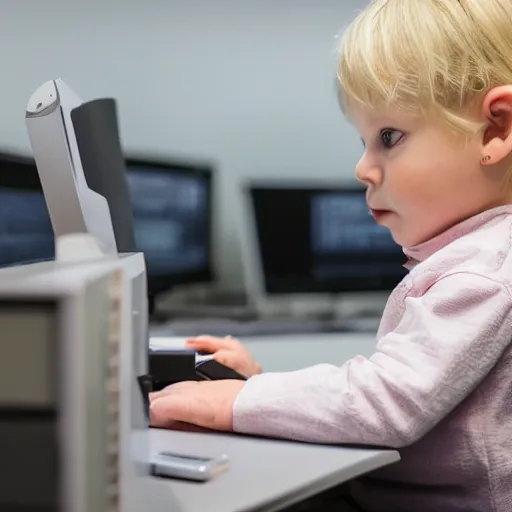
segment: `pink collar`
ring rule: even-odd
[[[402,248],[408,259],[404,266],[409,270],[455,240],[479,229],[484,225],[491,223],[501,216],[512,214],[512,205],[503,205],[485,211],[464,220],[431,239],[412,247]]]

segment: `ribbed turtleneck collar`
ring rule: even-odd
[[[404,266],[409,270],[455,240],[475,231],[492,222],[502,215],[512,215],[512,205],[504,205],[484,211],[457,224],[431,239],[412,247],[402,248],[408,260]]]

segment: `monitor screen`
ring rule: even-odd
[[[134,214],[134,221],[137,250],[144,253],[148,270],[148,288],[153,295],[177,284],[211,281],[213,272],[211,263],[212,177],[210,168],[191,165],[166,164],[132,159],[127,159],[127,176]],[[34,160],[2,155],[0,159],[0,266],[38,262],[54,258],[54,242],[52,228]]]
[[[356,291],[391,291],[407,273],[404,267],[405,257],[401,247],[396,244],[387,229],[376,224],[368,212],[364,189],[356,188],[329,187],[321,188],[270,186],[250,186],[250,194],[266,294],[338,293]]]
[[[213,273],[211,247],[212,215],[212,170],[206,166],[165,163],[143,160],[127,159],[127,175],[134,214],[135,228],[135,237],[138,250],[145,254],[148,271],[150,289],[154,291],[159,286],[165,288],[178,284],[211,281]]]
[[[0,267],[23,263],[29,263],[48,260],[54,258],[54,242],[52,228],[35,165],[32,159],[4,155],[0,157]]]

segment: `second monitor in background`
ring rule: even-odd
[[[214,280],[214,271],[212,261],[212,237],[213,179],[211,166],[198,164],[165,162],[140,158],[127,158],[127,174],[135,221],[135,235],[137,248],[145,254],[149,279],[148,286],[154,295],[178,285],[194,283],[205,283]]]
[[[252,283],[253,292],[262,299],[300,295],[334,295],[358,292],[378,292],[389,293],[405,275],[403,250],[393,240],[389,230],[376,224],[368,212],[364,188],[318,185],[252,183],[246,191],[249,215],[249,238],[255,241]]]

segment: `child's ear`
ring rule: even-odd
[[[512,154],[512,85],[507,85],[493,88],[487,93],[482,106],[482,112],[483,116],[486,121],[486,127],[484,132],[482,152],[482,163],[486,165],[494,165],[500,163]]]

